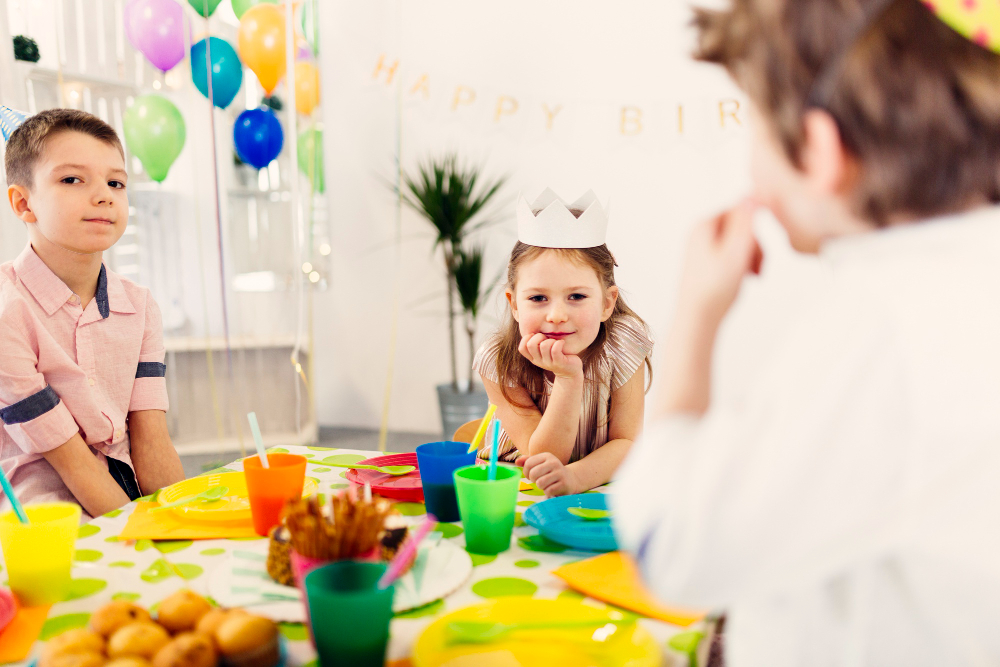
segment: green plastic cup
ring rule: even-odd
[[[488,472],[487,467],[471,466],[463,467],[454,472],[456,490],[468,551],[479,554],[494,555],[507,550],[510,545],[515,516],[516,503],[522,471],[519,467],[497,465],[496,480],[487,480]]]
[[[389,635],[389,624],[393,615],[392,608],[394,588],[391,584],[386,590],[378,590],[375,585],[387,568],[386,562],[338,561],[313,570],[304,579],[312,635],[322,667],[383,667]]]

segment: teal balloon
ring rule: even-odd
[[[299,134],[297,141],[297,150],[298,162],[300,170],[309,177],[313,191],[321,193],[325,192],[322,131],[307,129]]]
[[[161,182],[165,179],[171,166],[181,152],[186,138],[186,130],[183,117],[175,105],[165,98],[154,94],[139,96],[125,112],[123,118],[123,128],[128,150],[140,159],[144,168],[153,180]]]
[[[204,17],[210,17],[222,0],[188,0],[189,4],[201,15]]]
[[[210,51],[209,56],[211,64],[212,101],[214,105],[220,108],[227,108],[239,91],[242,83],[242,65],[235,49],[225,40],[215,37],[209,37],[207,44],[205,38],[191,46],[191,60],[192,78],[199,91],[207,98],[209,97],[206,51]]]
[[[232,0],[232,6],[234,13],[238,19],[241,19],[245,12],[252,7],[258,4],[278,4],[278,0]]]

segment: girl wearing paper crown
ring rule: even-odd
[[[725,657],[728,667],[1000,666],[1000,270],[1000,1],[987,0],[732,0],[730,7],[696,13],[698,59],[724,66],[751,99],[754,198],[699,225],[692,234],[670,333],[661,349],[662,387],[646,431],[615,475],[609,494],[619,546],[634,555],[653,593],[669,604],[726,611]],[[710,392],[714,344],[722,322],[760,256],[751,214],[760,204],[769,208],[799,252],[817,254],[826,277],[789,331],[773,330],[777,343],[760,376],[738,406],[717,400]]]
[[[506,289],[510,318],[479,351],[473,364],[481,376],[503,427],[500,439],[500,460],[523,464],[525,475],[549,496],[579,493],[607,482],[641,430],[646,379],[652,345],[645,323],[627,306],[614,280],[615,260],[605,244],[608,215],[592,191],[568,205],[547,189],[531,206],[522,196],[518,203],[518,239],[510,256]],[[487,448],[479,456],[488,457]]]

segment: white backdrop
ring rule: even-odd
[[[392,370],[390,429],[431,432],[440,431],[434,385],[449,379],[443,273],[427,223],[406,209],[402,214],[400,260],[396,265],[396,201],[386,184],[394,181],[397,140],[406,170],[430,155],[454,151],[469,162],[485,164],[490,175],[510,175],[501,210],[504,221],[487,234],[488,276],[502,267],[516,237],[512,206],[519,190],[532,198],[548,185],[569,199],[591,188],[612,204],[608,243],[620,263],[616,278],[631,304],[663,341],[674,301],[684,240],[691,225],[749,192],[746,99],[719,69],[691,62],[690,7],[675,0],[568,1],[510,0],[500,3],[451,0],[371,0],[364,2],[324,2],[321,8],[324,141],[333,251],[330,290],[317,298],[315,399],[319,424],[377,427],[380,422],[391,340],[394,280],[401,284],[397,350]],[[763,363],[786,318],[817,283],[816,263],[792,256],[773,220],[760,220],[768,258],[764,277],[748,286],[724,332],[719,352],[717,392],[734,399]],[[502,311],[498,296],[480,322],[480,341],[495,327]],[[459,344],[460,370],[466,362],[465,344]]]

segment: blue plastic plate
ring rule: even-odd
[[[569,513],[567,508],[574,507],[608,510],[604,493],[587,493],[575,495],[556,497],[534,504],[524,511],[523,518],[526,523],[538,529],[543,537],[568,547],[584,550],[604,552],[617,550],[618,546],[613,531],[610,519],[594,520],[585,520]]]

